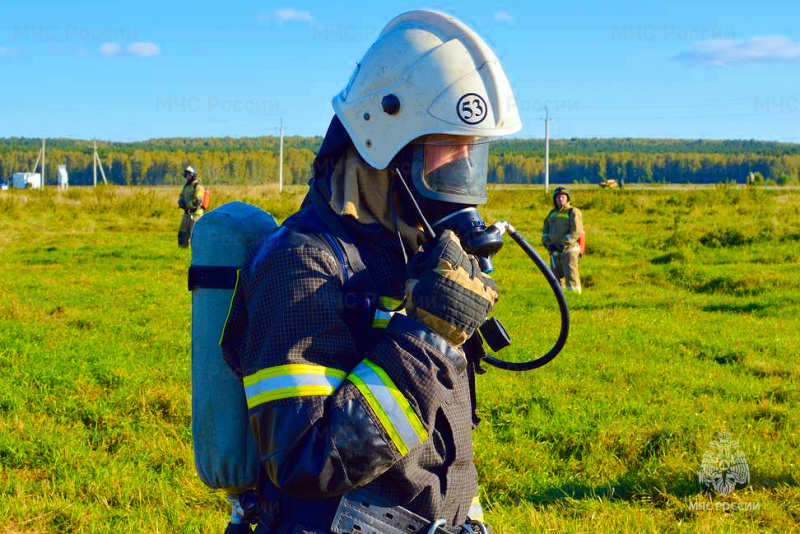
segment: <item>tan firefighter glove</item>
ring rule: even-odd
[[[408,279],[406,283],[406,314],[442,336],[455,346],[463,344],[485,320],[498,298],[498,289],[493,279],[482,272],[475,257],[466,253],[463,249],[457,236],[450,230],[446,230],[435,240],[426,244],[412,257],[408,267]]]

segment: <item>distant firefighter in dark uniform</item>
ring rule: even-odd
[[[184,212],[181,222],[178,237],[179,246],[184,248],[189,246],[191,236],[194,225],[204,212],[203,203],[205,192],[204,188],[197,177],[197,173],[191,165],[184,170],[183,175],[187,180],[180,194],[178,201],[178,205]]]
[[[553,201],[554,207],[546,217],[544,223],[542,237],[542,243],[548,250],[551,256],[551,268],[563,287],[569,291],[581,292],[581,284],[579,272],[579,264],[582,254],[579,239],[584,232],[581,211],[570,204],[570,195],[568,189],[564,187],[558,187],[553,192]]]

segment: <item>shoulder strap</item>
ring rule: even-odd
[[[376,286],[361,258],[361,255],[352,238],[347,232],[341,219],[335,213],[318,187],[322,186],[312,179],[309,195],[313,209],[329,233],[322,234],[337,255],[344,271],[350,270],[352,274],[349,278],[345,274],[344,295],[344,320],[353,335],[353,339],[358,352],[366,356],[378,341],[372,327],[376,308],[379,303]],[[343,264],[342,252],[347,259],[347,265]]]
[[[346,257],[350,268],[354,275],[358,274],[362,272],[366,272],[366,268],[361,258],[361,256],[351,237],[347,233],[342,222],[329,205],[320,192],[315,179],[311,181],[309,194],[315,211],[325,225],[339,243],[343,252]]]

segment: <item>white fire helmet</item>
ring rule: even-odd
[[[364,161],[378,169],[384,169],[406,145],[414,145],[409,172],[418,191],[430,199],[466,204],[486,203],[486,182],[488,170],[488,142],[502,136],[518,132],[522,126],[511,87],[498,59],[485,42],[471,29],[453,17],[434,11],[421,10],[406,13],[391,20],[357,66],[346,88],[333,99],[334,110]]]
[[[334,110],[364,160],[375,168],[384,169],[401,149],[412,142],[430,134],[445,134],[486,140],[518,132],[522,126],[511,87],[497,57],[484,41],[471,29],[453,17],[434,11],[421,10],[408,12],[391,20],[357,66],[346,88],[333,99]]]

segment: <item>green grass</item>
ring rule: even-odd
[[[552,364],[531,373],[515,374],[493,369],[479,379],[480,426],[476,432],[475,454],[489,519],[499,534],[538,532],[791,532],[800,524],[798,382],[800,367],[800,192],[719,188],[710,190],[575,191],[575,204],[583,209],[589,245],[582,265],[584,295],[568,295],[573,326],[566,349]],[[0,529],[4,532],[223,532],[228,510],[223,494],[206,489],[194,473],[190,429],[190,297],[185,284],[190,252],[177,248],[177,188],[73,190],[60,194],[54,191],[0,194],[0,450]],[[494,263],[502,297],[496,310],[515,340],[503,357],[519,360],[545,353],[557,335],[558,317],[553,296],[520,250],[509,241]],[[741,443],[751,469],[751,484],[725,499],[701,490],[696,475],[709,442],[725,428]],[[494,190],[483,213],[489,220],[508,219],[535,245],[550,201],[539,190]],[[214,188],[214,204],[241,198],[284,218],[299,205],[304,189],[298,186],[281,195],[269,188]],[[760,510],[727,513],[691,511],[688,503],[710,499],[760,503]]]

